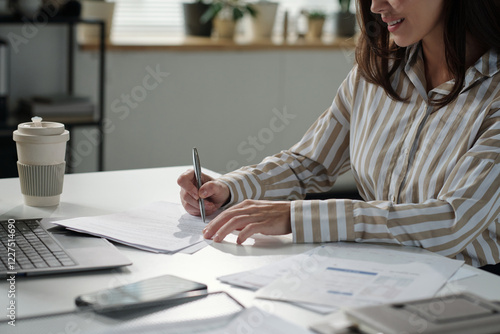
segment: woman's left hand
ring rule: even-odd
[[[238,244],[243,243],[247,238],[256,233],[260,233],[266,235],[279,235],[291,233],[290,208],[290,202],[286,201],[246,200],[224,211],[215,218],[207,225],[203,231],[204,236],[207,240],[212,238],[215,242],[220,242],[231,232],[237,230],[241,231],[237,239]]]

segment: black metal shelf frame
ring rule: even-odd
[[[45,23],[52,24],[67,25],[68,29],[67,52],[67,76],[66,80],[67,94],[71,96],[74,92],[74,84],[75,48],[76,26],[80,24],[99,25],[99,54],[98,77],[98,99],[97,103],[98,109],[98,116],[96,122],[77,122],[73,123],[69,122],[65,124],[70,132],[73,128],[85,126],[97,126],[100,137],[98,148],[98,171],[104,171],[104,116],[105,94],[105,77],[106,25],[104,21],[100,20],[94,20],[75,18],[51,18]],[[13,16],[0,16],[0,24],[16,24],[37,23],[32,20],[28,20]],[[68,173],[72,172],[71,166],[68,166]],[[68,150],[69,154],[69,158],[71,158],[71,150]]]

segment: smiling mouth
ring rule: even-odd
[[[389,26],[393,26],[404,21],[404,18],[402,18],[400,19],[395,21],[389,22],[386,24]]]

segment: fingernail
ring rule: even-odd
[[[213,238],[213,241],[216,242],[220,242],[219,234],[215,234]]]
[[[200,194],[201,196],[206,197],[207,195],[207,191],[202,191]]]

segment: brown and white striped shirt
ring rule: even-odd
[[[393,76],[393,85],[401,96],[410,97],[406,102],[393,101],[380,86],[366,82],[355,67],[340,87],[331,107],[313,124],[301,141],[288,150],[267,158],[258,165],[245,167],[220,177],[231,189],[231,205],[246,199],[294,200],[291,205],[291,219],[294,242],[307,242],[351,241],[389,243],[421,247],[451,258],[462,259],[475,266],[500,263],[500,57],[497,51],[491,50],[482,56],[466,73],[464,88],[456,100],[443,108],[438,109],[429,104],[429,100],[441,97],[450,92],[453,81],[445,83],[427,93],[421,46],[418,44],[408,48],[405,62]],[[360,194],[366,201],[341,199],[321,200],[302,200],[307,193],[323,192],[330,189],[339,175],[349,169],[353,171]]]

